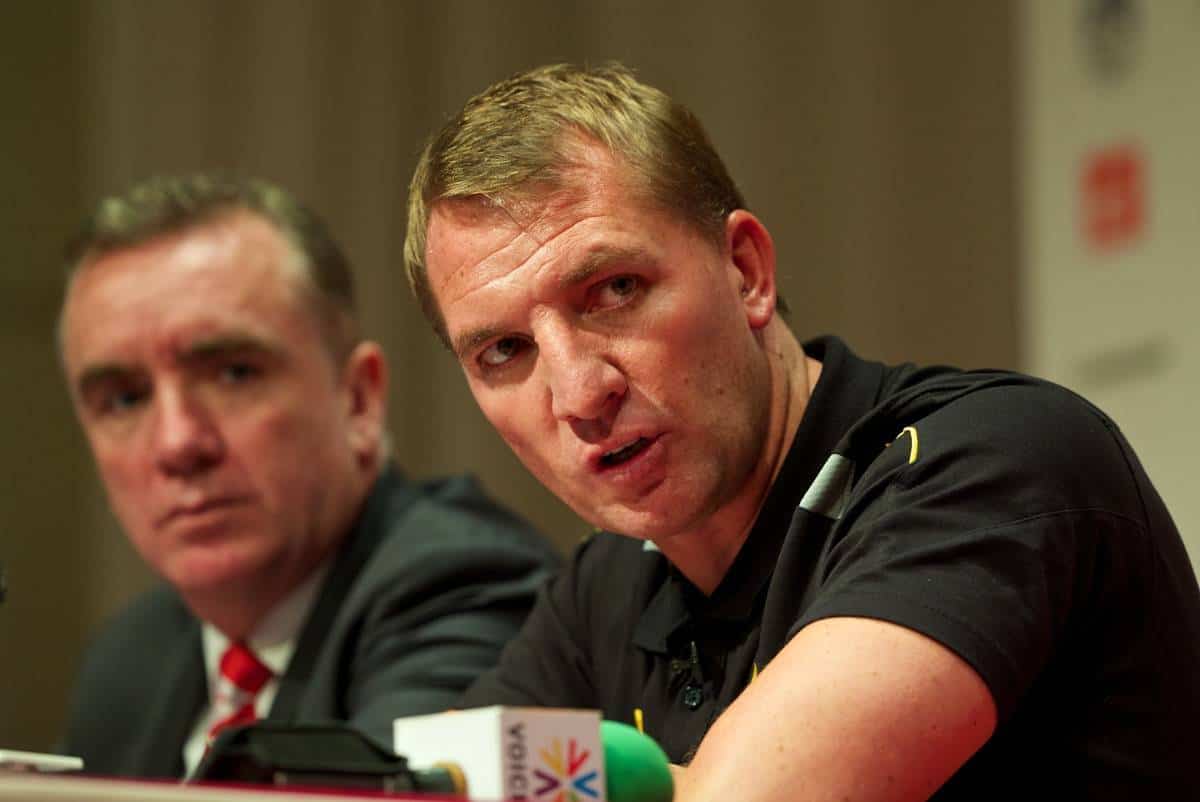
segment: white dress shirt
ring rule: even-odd
[[[255,697],[255,709],[258,719],[266,716],[278,691],[280,677],[285,673],[295,649],[297,637],[316,599],[317,593],[329,568],[328,560],[270,612],[246,640],[246,644],[259,660],[272,671],[272,676]],[[183,748],[184,776],[190,776],[205,753],[209,730],[220,717],[210,701],[220,678],[220,659],[230,642],[229,638],[208,622],[202,622],[202,644],[207,686],[210,700],[201,711]]]

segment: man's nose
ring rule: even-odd
[[[539,339],[538,345],[542,360],[548,373],[553,415],[558,419],[589,431],[580,433],[581,437],[605,436],[628,389],[626,377],[606,352],[602,338],[562,325]],[[592,430],[597,426],[601,427],[599,433]]]
[[[154,444],[156,461],[163,473],[174,476],[188,476],[204,470],[220,460],[223,450],[223,443],[209,411],[203,405],[179,389],[167,389],[155,394]]]

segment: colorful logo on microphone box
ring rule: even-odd
[[[414,767],[450,761],[458,765],[466,779],[470,799],[503,799],[518,802],[605,802],[607,795],[606,751],[600,737],[601,724],[599,711],[496,706],[398,719],[393,724],[393,749],[405,756]]]
[[[599,773],[592,758],[592,751],[580,745],[576,738],[568,738],[565,753],[562,739],[554,738],[548,747],[539,750],[541,766],[532,770],[535,780],[534,799],[550,802],[582,802],[599,799],[601,794],[597,788]]]

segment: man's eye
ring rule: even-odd
[[[149,393],[141,389],[123,389],[112,391],[103,397],[99,406],[102,413],[109,414],[120,414],[129,412],[135,409],[147,399]]]
[[[621,305],[637,292],[642,285],[638,277],[631,275],[618,275],[604,282],[598,286],[595,293],[593,307],[602,309]]]
[[[515,357],[528,346],[524,340],[514,337],[505,337],[488,346],[479,356],[479,361],[486,367],[497,367],[505,364]]]
[[[633,276],[618,276],[611,280],[608,285],[610,290],[617,296],[627,296],[636,290],[639,285],[638,279]]]
[[[255,365],[249,363],[239,362],[233,362],[221,366],[218,374],[219,378],[223,383],[230,384],[240,384],[256,377],[261,374],[261,369]]]

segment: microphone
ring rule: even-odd
[[[674,794],[674,784],[667,756],[653,739],[628,724],[605,720],[599,725],[605,760],[607,802],[671,802]]]
[[[600,720],[599,711],[497,706],[396,719],[393,726],[395,752],[405,755],[413,766],[447,762],[459,767],[466,782],[467,796],[473,800],[570,798],[579,802],[671,802],[675,790],[667,756],[655,741],[627,724]]]
[[[263,720],[220,732],[187,782],[221,782],[398,793],[409,792],[440,794],[475,800],[564,798],[585,802],[672,802],[674,786],[667,756],[654,740],[626,723],[600,720],[597,711],[497,707],[397,719],[395,752],[344,723],[308,724]]]

